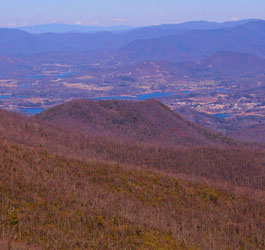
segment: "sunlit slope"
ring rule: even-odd
[[[262,249],[264,245],[264,203],[237,196],[205,186],[193,184],[149,171],[143,171],[97,162],[83,162],[53,155],[22,146],[6,143],[0,143],[0,157],[0,189],[1,237],[32,246],[39,246],[43,248],[58,249],[157,249]]]

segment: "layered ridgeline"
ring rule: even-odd
[[[73,130],[90,134],[105,135],[122,139],[132,139],[136,141],[156,142],[158,144],[187,145],[230,145],[237,144],[232,140],[225,137],[221,134],[205,129],[186,120],[171,110],[165,105],[155,99],[151,99],[146,101],[129,101],[109,100],[105,101],[83,100],[75,100],[67,102],[61,105],[56,106],[36,116],[38,120],[51,122],[62,127]]]
[[[209,138],[206,129],[196,126],[177,115],[160,103],[152,100],[143,102],[85,101],[78,100],[55,107],[34,118],[24,116],[6,111],[0,111],[0,181],[0,226],[0,247],[23,249],[33,248],[42,249],[74,248],[87,249],[262,249],[264,245],[264,198],[265,176],[264,172],[265,152],[261,149],[252,149],[235,144],[227,146],[227,140],[222,137]],[[168,137],[164,131],[161,136],[154,132],[154,141],[150,139],[150,135],[143,137],[142,142],[134,140],[147,124],[160,131],[161,122],[158,118],[163,119],[165,132],[174,126],[176,131],[186,131],[179,133],[181,140],[167,143]],[[196,144],[185,143],[185,136],[194,140]],[[71,112],[79,110],[79,116],[74,116]],[[85,119],[90,116],[94,119],[94,123]],[[113,117],[115,122],[111,122],[105,118]],[[137,113],[139,121],[135,123],[134,118]],[[118,127],[116,120],[124,122]],[[170,130],[170,136],[176,135]],[[58,120],[52,116],[56,113]],[[133,131],[127,133],[127,128]],[[106,115],[112,112],[112,116]]]
[[[224,25],[216,25],[201,23],[193,24],[173,25],[146,27],[118,34],[105,31],[92,34],[76,32],[62,33],[53,33],[33,34],[17,29],[0,29],[0,55],[19,55],[34,54],[52,52],[74,52],[103,51],[102,58],[106,54],[103,50],[111,50],[108,60],[117,62],[122,61],[164,60],[177,61],[198,60],[209,56],[217,52],[224,51],[246,53],[260,57],[265,57],[264,43],[265,39],[264,26],[265,28],[265,21],[261,20],[247,20],[244,22],[237,22]],[[21,43],[17,43],[18,39]]]

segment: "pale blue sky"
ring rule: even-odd
[[[0,26],[9,26],[28,25],[50,23],[54,22],[59,23],[65,23],[91,25],[101,25],[105,26],[116,25],[123,25],[140,26],[167,23],[176,23],[194,20],[229,21],[239,19],[256,18],[265,19],[265,0],[0,0]]]

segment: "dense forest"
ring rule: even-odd
[[[53,108],[35,117],[29,117],[1,110],[0,115],[0,240],[0,249],[265,249],[264,201],[265,181],[265,149],[261,146],[241,143],[215,132],[189,122],[157,101],[150,100],[143,102],[102,101],[74,101]],[[158,117],[166,123],[162,128]],[[150,136],[150,130],[154,136]]]

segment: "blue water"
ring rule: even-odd
[[[70,75],[75,74],[75,72],[70,72],[66,73],[58,75],[52,75],[52,77],[55,77],[64,78]]]
[[[57,75],[34,75],[24,76],[24,78],[41,78],[50,77],[59,78],[63,78],[68,77],[66,76],[76,73],[74,72],[69,72],[65,73]]]
[[[0,74],[0,76],[8,76],[8,74]]]
[[[11,95],[4,95],[0,96],[0,98],[1,100],[11,98]]]
[[[146,100],[152,98],[157,98],[161,97],[170,96],[172,95],[172,92],[152,92],[154,93],[150,93],[138,95],[134,96],[136,97],[126,96],[116,96],[98,97],[92,98],[90,99],[99,100]]]
[[[43,111],[45,110],[42,108],[20,108],[20,110],[25,112],[30,115],[34,115],[42,112]]]
[[[24,78],[43,78],[48,76],[45,75],[31,75],[27,76],[24,76]]]
[[[227,92],[229,89],[222,88],[218,88],[215,90],[223,92]]]
[[[20,85],[19,88],[28,88],[32,86],[31,84],[22,84],[24,85]]]
[[[136,99],[141,100],[145,100],[151,98],[157,98],[161,97],[170,96],[172,95],[172,92],[152,92],[154,93],[150,93],[138,95],[137,94]]]
[[[220,118],[226,118],[232,116],[230,114],[218,113],[214,114],[210,114],[213,116]]]
[[[190,94],[192,92],[190,91],[184,90],[186,91],[181,91],[181,93],[186,94]]]

